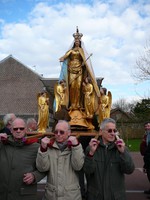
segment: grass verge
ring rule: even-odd
[[[140,151],[140,147],[141,139],[129,139],[125,142],[126,144],[126,145],[129,149],[130,151],[135,152],[139,152]]]

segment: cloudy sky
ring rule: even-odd
[[[145,45],[150,39],[150,0],[65,0],[0,0],[0,60],[2,60],[11,54],[15,58],[28,67],[47,78],[55,78],[59,77],[61,66],[58,59],[68,50],[73,40],[72,34],[76,31],[76,26],[79,26],[79,32],[83,33],[82,39],[89,54],[92,53],[91,59],[96,78],[97,77],[104,77],[103,86],[112,92],[113,102],[123,98],[128,101],[132,101],[150,96],[149,82],[137,83],[132,77],[134,71],[136,61],[144,50]]]

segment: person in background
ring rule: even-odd
[[[11,129],[10,131],[11,125],[13,121],[16,117],[14,113],[9,113],[3,116],[5,117],[3,117],[4,129],[3,127],[0,131],[0,133],[6,133],[7,135],[11,135]]]
[[[37,131],[37,121],[33,118],[28,118],[27,121],[27,132],[30,132]]]
[[[81,145],[78,141],[76,137],[70,136],[71,132],[69,123],[64,120],[59,120],[55,127],[54,135],[56,135],[51,139],[45,136],[41,141],[41,147],[40,147],[37,155],[36,164],[39,171],[48,173],[47,178],[47,182],[45,188],[45,193],[43,199],[44,200],[81,200],[81,195],[79,183],[79,178],[77,172],[82,168],[84,161],[84,155],[83,150]]]
[[[145,132],[142,140],[140,144],[140,152],[143,157],[144,163],[143,170],[146,174],[147,172],[147,177],[150,183],[150,121],[149,121],[145,123],[144,126]],[[143,192],[146,194],[150,194],[150,189],[146,190]]]
[[[86,175],[87,181],[87,200],[113,200],[117,199],[124,200],[126,199],[125,190],[125,180],[124,174],[130,174],[134,171],[135,167],[132,159],[125,145],[124,141],[117,136],[116,123],[113,119],[109,118],[105,118],[102,122],[100,126],[100,130],[99,131],[100,135],[99,139],[92,138],[86,150],[86,155],[84,165],[84,171]]]
[[[150,141],[150,121],[146,122],[145,121],[144,128],[145,130],[144,135],[140,144],[140,152],[142,156],[144,156],[147,149],[147,147]]]
[[[12,123],[11,128],[12,135],[9,136],[5,133],[0,133],[0,167],[1,165],[0,172],[0,200],[37,200],[37,182],[44,178],[45,174],[38,171],[36,168],[35,162],[39,145],[37,142],[37,139],[29,139],[29,140],[25,138],[26,130],[26,125],[24,120],[20,118],[16,118]]]

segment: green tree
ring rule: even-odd
[[[133,109],[134,110],[132,110],[134,114],[136,119],[141,121],[142,122],[150,120],[150,98],[146,99],[142,99],[142,100],[141,102],[137,102],[137,103]]]

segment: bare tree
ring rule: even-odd
[[[133,74],[132,74],[134,78],[138,81],[145,81],[150,80],[150,40],[147,45],[144,47],[144,51],[139,57],[136,61],[135,70]]]
[[[113,109],[116,108],[120,109],[125,112],[130,112],[133,108],[135,106],[136,102],[134,101],[130,103],[126,101],[127,100],[122,98],[120,99],[114,103],[113,103],[112,107]]]

